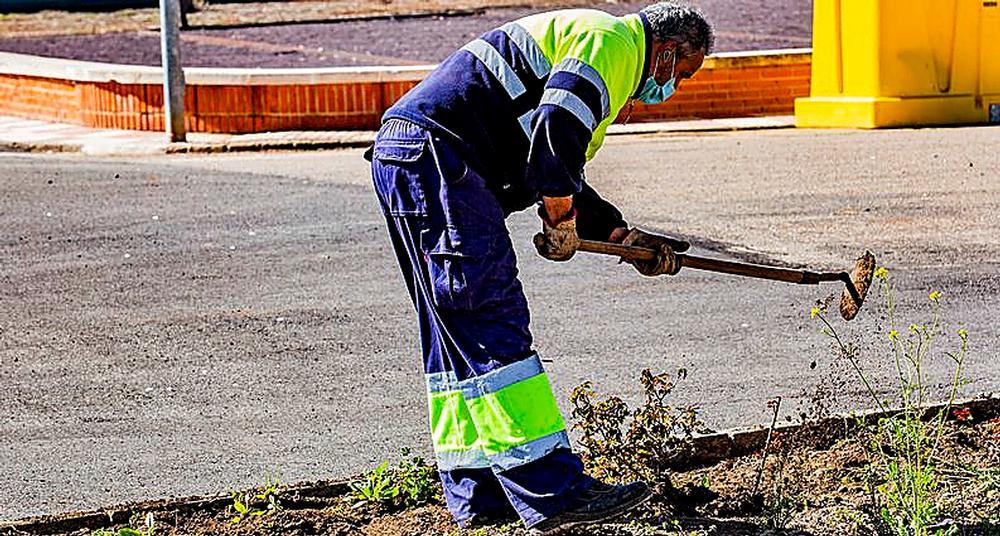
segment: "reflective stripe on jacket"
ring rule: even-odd
[[[465,157],[487,181],[508,212],[523,209],[542,196],[567,196],[585,190],[583,167],[602,145],[606,129],[647,76],[646,51],[649,45],[645,21],[641,15],[614,16],[598,10],[574,9],[535,14],[506,24],[488,32],[453,53],[426,78],[386,112],[384,119],[395,117],[409,120],[457,140]]]

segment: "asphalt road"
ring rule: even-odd
[[[175,495],[216,492],[260,483],[269,471],[287,481],[347,477],[409,445],[428,453],[424,398],[413,320],[372,196],[360,150],[321,153],[161,157],[133,161],[50,155],[0,155],[0,520]],[[997,332],[1000,285],[1000,127],[869,132],[805,131],[612,137],[589,171],[590,179],[636,223],[686,236],[704,253],[785,264],[841,269],[867,246],[889,268],[900,295],[900,325],[926,319],[928,290],[943,291],[947,333],[964,326],[971,333],[967,395],[992,391],[1000,387],[1000,336]],[[673,278],[646,279],[608,258],[580,255],[570,263],[548,263],[532,254],[528,241],[537,224],[527,212],[510,219],[533,312],[533,329],[565,411],[571,387],[591,379],[600,390],[635,400],[640,369],[689,371],[675,392],[677,403],[699,403],[708,425],[719,428],[763,422],[769,397],[783,396],[782,413],[789,417],[866,404],[860,384],[807,314],[815,301],[840,292],[837,287],[803,287],[685,271]],[[833,322],[866,351],[863,364],[875,377],[889,377],[884,324],[874,298],[854,323]],[[931,384],[943,383],[947,372],[938,355],[927,368]]]

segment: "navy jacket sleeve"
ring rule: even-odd
[[[602,198],[590,185],[583,181],[581,190],[574,197],[574,206],[577,211],[577,233],[580,238],[591,240],[607,241],[613,230],[619,227],[627,227],[627,223],[623,218],[622,214],[613,204]]]
[[[532,184],[543,197],[563,197],[572,195],[580,191],[583,180],[586,150],[591,138],[591,131],[565,108],[543,103],[535,113],[533,120],[532,138],[528,158],[528,172],[527,183]]]
[[[555,56],[538,105],[530,119],[530,146],[528,155],[526,183],[534,186],[543,197],[564,197],[580,192],[583,181],[583,167],[601,145],[607,125],[611,123],[634,89],[636,83],[638,50],[634,40],[610,29],[598,30],[586,25],[587,31],[572,32],[561,41]]]

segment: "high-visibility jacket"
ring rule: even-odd
[[[648,76],[647,52],[651,37],[643,14],[635,14],[618,17],[598,10],[572,9],[536,14],[514,21],[486,33],[449,56],[432,73],[387,111],[383,119],[403,118],[453,139],[471,167],[484,177],[508,213],[525,208],[542,196],[558,197],[576,194],[577,207],[603,213],[585,222],[580,234],[605,239],[612,228],[625,224],[616,208],[600,199],[584,182],[583,167],[602,145],[606,129]]]

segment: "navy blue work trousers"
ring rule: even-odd
[[[390,118],[382,127],[375,142],[372,161],[373,181],[393,247],[417,315],[424,369],[429,382],[444,375],[460,383],[503,371],[508,376],[526,368],[540,368],[529,328],[529,313],[518,275],[515,256],[502,208],[479,172],[470,168],[448,140],[410,122]],[[570,450],[565,431],[550,435],[524,449],[513,459],[450,459],[446,453],[436,453],[447,505],[459,524],[466,525],[475,518],[501,518],[516,513],[529,527],[565,509],[570,501],[594,482],[584,474],[580,458]],[[481,421],[468,426],[485,426]]]

